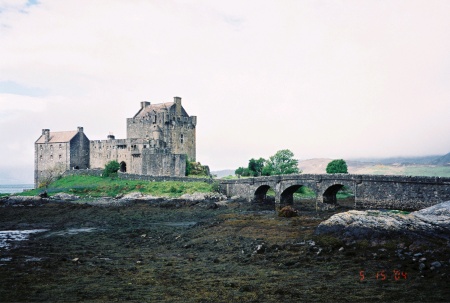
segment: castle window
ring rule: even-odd
[[[60,153],[59,158],[60,159],[62,159],[62,155]]]
[[[62,149],[62,144],[59,144],[59,149]]]
[[[40,146],[40,150],[42,151],[43,150],[43,146],[41,144]]]
[[[53,150],[53,145],[50,145],[50,150]]]
[[[50,155],[50,160],[53,160],[53,155]]]
[[[180,136],[180,143],[183,144],[184,142],[184,136],[182,133]]]
[[[43,159],[43,156],[41,154],[39,158],[42,162]]]

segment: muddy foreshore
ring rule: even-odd
[[[236,201],[220,203],[182,200],[129,201],[121,203],[114,201],[82,201],[72,202],[45,200],[19,203],[1,203],[0,208],[0,231],[40,231],[27,234],[27,240],[19,241],[7,237],[8,245],[0,248],[0,302],[72,302],[77,301],[100,302],[122,301],[137,302],[398,302],[448,302],[450,297],[450,247],[439,239],[418,240],[404,236],[375,243],[364,241],[349,243],[328,235],[314,235],[314,231],[319,224],[334,214],[348,209],[317,212],[304,201],[295,205],[300,211],[299,216],[292,218],[279,218],[271,205],[257,205]]]

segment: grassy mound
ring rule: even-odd
[[[105,196],[114,197],[120,194],[125,194],[138,191],[144,194],[166,197],[177,197],[187,193],[191,194],[195,192],[212,192],[214,188],[214,184],[210,184],[203,182],[189,182],[171,181],[159,182],[137,181],[115,179],[84,175],[82,176],[67,176],[59,179],[50,184],[46,190],[50,196],[61,192],[78,195],[82,197],[103,197]],[[44,187],[17,194],[23,196],[30,196],[37,195],[44,191]]]

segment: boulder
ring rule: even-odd
[[[336,214],[320,224],[315,231],[316,234],[333,234],[341,238],[348,240],[356,240],[371,239],[383,237],[389,238],[389,236],[401,234],[402,235],[420,236],[427,237],[431,236],[436,237],[450,238],[450,202],[445,202],[422,210],[410,213],[388,210],[353,210],[342,213]]]
[[[222,194],[213,192],[213,193],[207,192],[209,193],[202,193],[196,192],[192,194],[184,194],[178,198],[177,199],[185,200],[190,201],[196,201],[201,202],[206,200],[211,201],[220,201],[227,200],[226,196]]]
[[[144,195],[140,192],[132,192],[122,196],[117,200],[123,201],[121,202],[140,201],[151,201],[161,199],[160,197],[156,197],[151,195]]]
[[[8,196],[6,202],[10,204],[20,203],[29,202],[41,202],[42,200],[43,199],[39,196],[17,196],[11,195],[13,196]]]
[[[78,200],[81,198],[78,196],[66,193],[58,193],[50,197],[53,199],[67,201],[73,201]]]

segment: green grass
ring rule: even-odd
[[[406,175],[417,176],[429,176],[446,177],[450,177],[450,166],[406,166],[404,170],[404,174]]]
[[[204,182],[186,182],[172,181],[160,182],[134,181],[117,179],[105,178],[93,176],[66,176],[50,184],[47,191],[50,196],[61,192],[78,195],[82,197],[101,197],[106,196],[113,197],[122,194],[126,194],[132,192],[140,192],[144,194],[166,197],[177,197],[187,193],[191,194],[195,192],[213,192],[213,184],[209,184]],[[18,195],[29,196],[37,195],[45,190],[40,188],[18,194]]]

